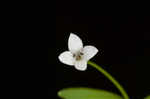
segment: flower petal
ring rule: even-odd
[[[76,61],[75,66],[76,69],[81,71],[85,71],[87,68],[87,61],[83,60],[79,61]]]
[[[60,53],[59,60],[63,63],[69,65],[74,65],[75,60],[74,59],[72,53],[68,51],[63,52],[61,55]]]
[[[71,33],[68,41],[68,45],[69,49],[72,53],[76,53],[78,51],[83,48],[83,44],[81,39],[76,35],[72,33]]]
[[[98,50],[96,47],[92,46],[86,46],[83,48],[84,58],[87,60],[89,60],[97,54]]]

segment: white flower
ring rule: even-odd
[[[83,44],[81,39],[76,35],[72,33],[71,33],[68,41],[68,45],[69,51],[66,51],[61,54],[60,53],[59,60],[63,63],[71,66],[75,66],[76,69],[82,71],[86,70],[87,68],[87,64],[88,60],[89,60],[97,54],[98,50],[96,47],[92,46],[87,46],[83,47]]]

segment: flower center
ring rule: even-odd
[[[81,60],[83,55],[85,55],[81,52],[80,52],[76,54],[73,54],[73,58],[74,57],[76,61],[80,61]]]

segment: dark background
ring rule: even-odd
[[[56,54],[51,52],[49,47],[48,52],[48,63],[49,65],[52,61],[56,67],[56,90],[55,95],[61,88],[80,86],[96,88],[103,89],[114,92],[115,93],[120,94],[119,92],[113,84],[99,72],[89,66],[87,70],[83,72],[78,71],[74,68],[67,65],[62,64],[58,59],[59,54],[64,51],[68,50],[68,38],[71,32],[77,34],[83,41],[84,45],[94,45],[99,49],[99,53],[91,60],[102,66],[106,70],[114,76],[123,86],[131,98],[132,99],[141,99],[150,93],[150,84],[149,86],[150,80],[150,71],[149,73],[150,67],[150,46],[149,42],[150,38],[149,32],[150,21],[150,17],[148,16],[105,16],[97,15],[93,16],[87,15],[82,15],[57,15],[56,18],[56,50],[55,48]],[[52,54],[55,54],[56,56],[52,58],[51,57]],[[49,90],[51,89],[49,86]]]

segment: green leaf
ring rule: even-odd
[[[118,95],[111,92],[106,91],[97,89],[89,88],[84,88],[80,87],[82,88],[66,88],[62,90],[61,89],[58,93],[58,96],[64,99],[123,99],[122,97]]]
[[[145,99],[150,99],[150,95],[144,98]]]

